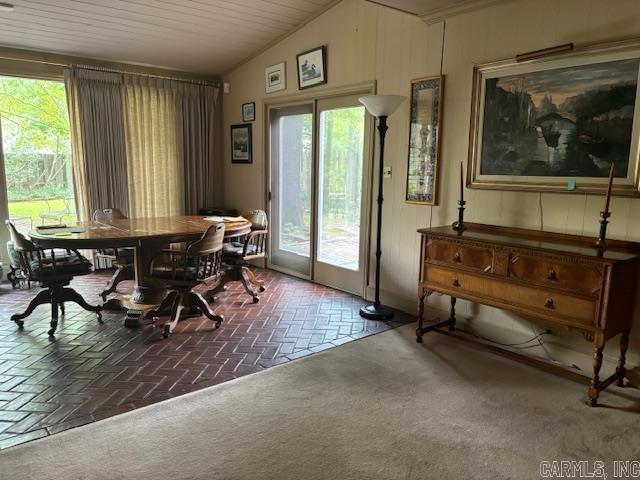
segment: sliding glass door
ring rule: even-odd
[[[286,271],[308,277],[311,273],[311,203],[313,191],[312,184],[313,142],[313,104],[271,110],[271,173],[272,183],[270,191],[271,243],[271,262]]]
[[[370,151],[371,120],[355,96],[319,100],[309,105],[271,109],[270,206],[272,234],[270,266],[324,284],[360,295],[364,293],[366,245],[367,182]]]
[[[369,142],[370,124],[364,107],[354,97],[320,100],[317,105],[317,170],[316,181],[317,188],[316,205],[316,254],[314,260],[314,279],[320,283],[362,295],[364,291],[365,249],[366,237],[364,213],[366,209],[364,182],[366,160],[370,158],[368,146]]]

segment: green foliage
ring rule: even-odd
[[[363,107],[354,107],[332,110],[322,113],[321,123],[322,139],[323,144],[321,150],[325,153],[322,164],[323,213],[340,217],[350,223],[359,222],[362,182],[362,163],[363,147],[362,140],[364,133],[364,114]]]
[[[19,200],[41,198],[68,198],[72,193],[70,167],[70,133],[64,85],[60,82],[56,82],[8,77],[0,77],[0,115],[8,192],[10,200]]]
[[[5,153],[13,151],[26,152],[38,152],[62,154],[70,152],[70,133],[64,84],[57,82],[7,77],[0,77],[0,114],[2,118],[3,136]]]
[[[23,231],[28,231],[33,227],[42,224],[42,219],[39,215],[44,212],[57,211],[65,211],[71,202],[70,208],[73,208],[73,202],[65,201],[61,199],[47,201],[43,200],[27,201],[9,201],[9,213],[11,218],[20,218],[16,221],[16,225]],[[71,222],[76,220],[76,214],[71,215],[67,215],[62,218],[62,222]],[[52,223],[50,219],[47,223]]]

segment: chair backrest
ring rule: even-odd
[[[159,269],[162,273],[160,278],[175,286],[179,285],[192,287],[201,282],[206,282],[210,279],[218,277],[222,271],[222,252],[225,228],[223,223],[217,223],[210,226],[200,239],[190,244],[186,250],[163,250],[159,257],[162,257],[164,266]],[[156,262],[155,258],[150,265],[153,278]],[[188,273],[195,268],[195,276]]]
[[[14,265],[14,267],[18,267],[25,278],[32,278],[31,266],[30,263],[35,257],[40,262],[43,255],[41,250],[36,247],[34,243],[17,230],[13,222],[6,220],[5,222],[9,230],[11,239],[13,243],[13,247],[18,258],[18,265]]]
[[[11,239],[14,243],[14,247],[17,252],[23,251],[24,252],[31,252],[38,249],[37,248],[34,243],[18,231],[13,222],[6,220],[5,223],[9,230]]]
[[[225,227],[223,223],[215,223],[209,227],[200,239],[190,244],[186,250],[187,254],[191,256],[202,256],[217,252],[222,250],[224,239],[224,235]]]
[[[114,220],[122,219],[126,219],[127,217],[122,211],[116,208],[108,208],[106,209],[99,209],[95,210],[92,216],[92,220],[96,222],[108,222]]]
[[[260,209],[255,209],[251,210],[245,210],[240,215],[248,220],[252,223],[251,230],[267,230],[268,226],[268,222],[267,215],[265,211]]]

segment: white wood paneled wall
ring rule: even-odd
[[[462,15],[428,26],[417,18],[360,0],[344,0],[291,36],[226,76],[231,85],[231,94],[224,96],[225,142],[224,196],[226,205],[241,208],[254,207],[264,204],[264,142],[263,135],[264,67],[283,61],[287,62],[287,90],[269,97],[296,94],[295,54],[319,45],[328,44],[328,82],[327,89],[376,79],[380,93],[409,94],[410,79],[439,74],[442,60],[445,83],[440,174],[440,206],[433,208],[433,226],[451,223],[456,213],[459,162],[467,159],[473,64],[513,57],[520,53],[569,42],[579,45],[640,36],[640,2],[633,0],[519,0]],[[419,239],[415,229],[429,225],[430,207],[405,204],[404,197],[407,152],[409,103],[405,103],[389,120],[386,161],[393,169],[393,178],[385,180],[382,282],[384,301],[407,310],[413,310],[418,273]],[[542,216],[545,229],[571,233],[596,234],[602,198],[597,196],[466,190],[467,218],[473,221],[540,229]],[[536,326],[512,314],[461,302],[460,312],[472,318],[471,326],[505,338],[510,334],[530,337]],[[230,165],[228,125],[241,121],[241,103],[255,101],[258,114],[254,127],[254,165]],[[640,241],[640,199],[615,198],[612,203],[612,215],[609,233],[612,237]],[[581,363],[589,348],[580,335],[555,331],[549,345],[555,345],[554,355],[566,363]],[[630,362],[638,365],[640,349],[640,327],[639,323],[632,337]]]

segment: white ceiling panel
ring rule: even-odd
[[[13,11],[0,11],[0,45],[4,46],[44,51],[112,61],[143,64],[207,74],[220,74],[277,39],[287,34],[331,5],[334,0],[1,0],[15,5]]]

